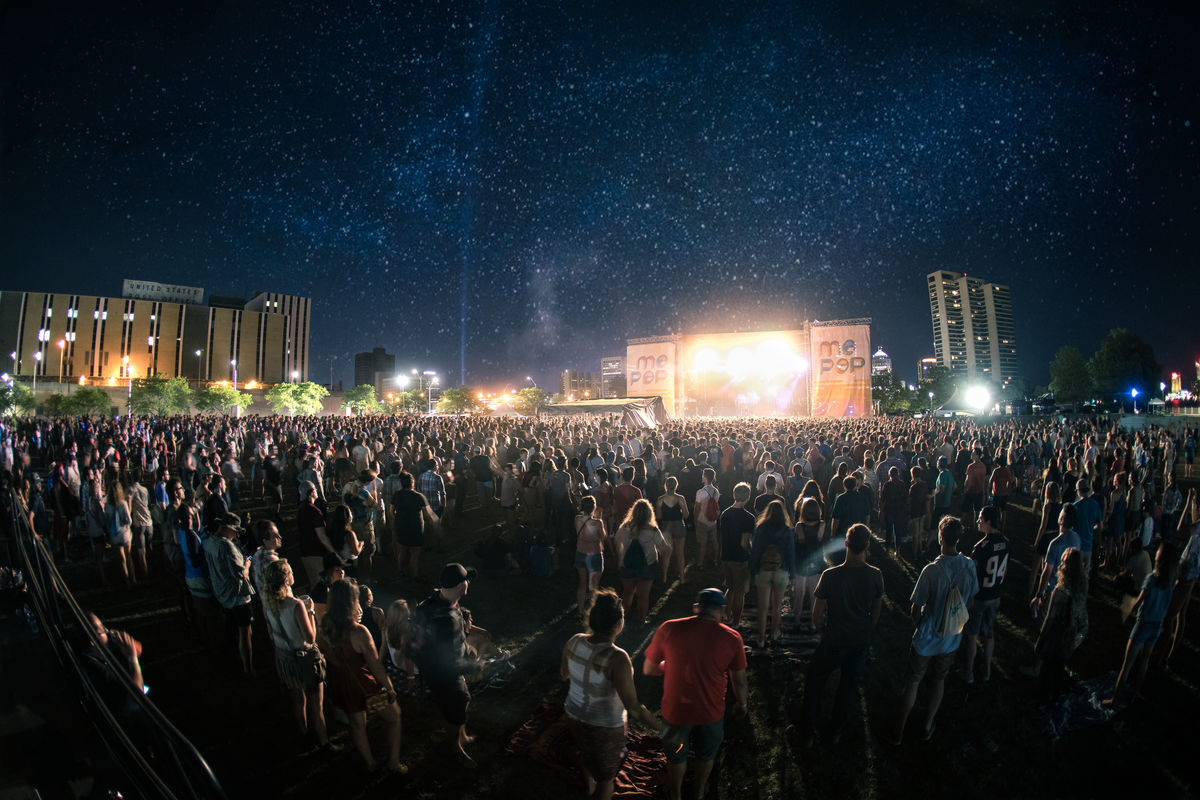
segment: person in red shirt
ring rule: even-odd
[[[964,521],[973,524],[985,504],[984,495],[986,488],[988,474],[986,466],[982,462],[982,450],[977,447],[972,450],[970,462],[965,471],[964,494],[962,517]]]
[[[634,470],[632,466],[626,466],[620,471],[621,482],[613,489],[612,512],[614,523],[618,525],[624,520],[637,500],[642,499],[643,495],[640,489],[632,484],[634,476]]]
[[[695,763],[695,778],[698,796],[704,796],[712,765],[723,739],[726,687],[731,678],[735,698],[734,713],[739,716],[746,714],[748,684],[745,672],[747,664],[742,636],[724,623],[726,598],[719,588],[708,588],[699,592],[693,607],[695,616],[666,621],[656,631],[645,653],[644,675],[664,677],[662,716],[668,725],[664,740],[675,745],[675,749],[668,745],[668,798],[679,800],[686,771],[690,744]]]
[[[995,506],[1000,513],[999,527],[1003,528],[1006,517],[1006,508],[1014,476],[1008,467],[1004,456],[999,456],[996,461],[996,466],[991,475],[989,482],[989,491],[991,495],[991,505]]]

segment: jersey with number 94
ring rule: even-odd
[[[1009,564],[1009,544],[1007,538],[999,532],[994,532],[977,542],[970,556],[975,562],[980,589],[977,599],[982,603],[999,597]]]

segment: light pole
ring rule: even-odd
[[[1133,412],[1136,416],[1137,410],[1136,399],[1139,393],[1137,389],[1133,388],[1130,393],[1133,401]]]
[[[428,394],[428,413],[432,414],[433,406],[433,391],[438,383],[438,377],[435,373],[430,380],[430,386]]]
[[[132,380],[129,371],[129,356],[125,354],[122,358],[124,376],[127,378],[127,399],[131,401]]]
[[[14,378],[18,375],[18,355],[16,351],[14,351],[10,354],[13,361],[13,369],[12,374]]]
[[[933,412],[933,402],[935,394],[933,391],[928,391],[928,395],[930,402],[930,415],[932,418]]]
[[[237,390],[237,385],[238,381],[237,372],[237,359],[231,359],[230,363],[233,370],[233,388],[236,393]],[[235,418],[240,417],[240,404],[235,406]]]
[[[38,369],[42,356],[40,350],[34,352],[33,356],[35,360],[35,364],[33,370],[32,387],[31,391],[36,392],[36,381]]]
[[[298,381],[299,372],[296,369],[291,372],[292,383],[297,383]]]
[[[65,349],[65,341],[61,339],[57,341],[57,346],[60,351],[59,376],[59,383],[63,383],[63,361]]]
[[[200,349],[195,350],[195,355],[197,358],[197,386],[199,386],[201,379],[201,356],[204,350]]]

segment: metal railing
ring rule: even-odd
[[[53,649],[100,738],[112,757],[113,763],[128,785],[122,787],[128,796],[169,800],[225,800],[226,794],[205,760],[187,738],[148,699],[119,662],[100,641],[92,625],[64,581],[44,544],[31,530],[20,499],[14,491],[11,495],[13,537],[22,566],[30,602]],[[80,653],[71,645],[68,630],[76,638],[85,635],[108,673],[120,687],[120,703],[113,702],[96,684]]]

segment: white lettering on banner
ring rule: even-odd
[[[175,301],[187,304],[203,304],[203,288],[175,285],[171,285],[154,282],[124,279],[122,296],[127,299],[135,299],[155,301]]]
[[[626,366],[627,394],[635,397],[662,396],[669,409],[673,402],[675,387],[675,363],[676,347],[673,342],[655,342],[655,343],[631,345],[627,349]]]

